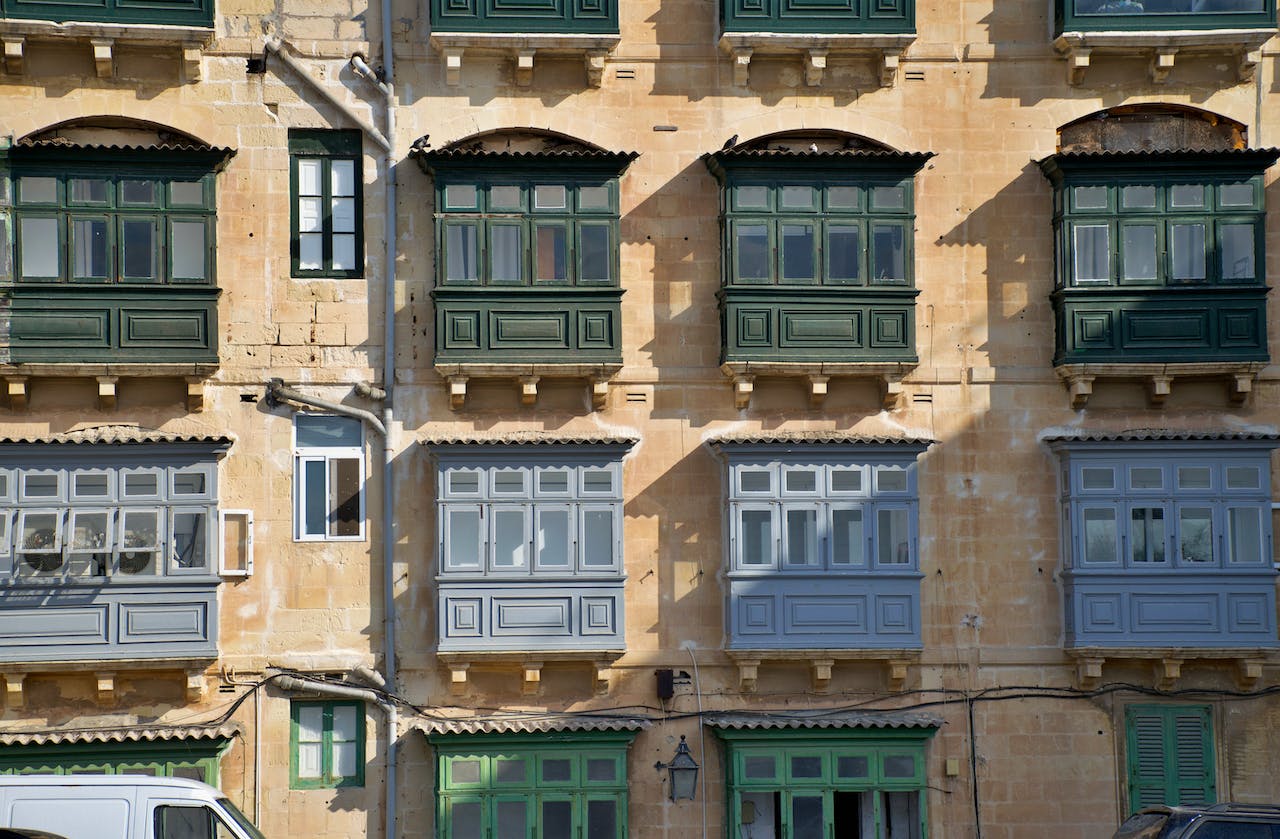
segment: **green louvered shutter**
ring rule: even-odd
[[[1132,706],[1126,710],[1127,756],[1130,812],[1135,812],[1145,806],[1160,804],[1204,805],[1216,801],[1215,776],[1210,709],[1206,706],[1163,707],[1159,706]]]

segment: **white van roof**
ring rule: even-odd
[[[94,775],[90,774],[79,775],[73,774],[60,775],[50,774],[15,774],[13,775],[0,775],[0,787],[25,786],[80,786],[103,787],[155,787],[191,790],[222,797],[222,793],[205,783],[189,779],[173,777],[161,777],[139,774]]]

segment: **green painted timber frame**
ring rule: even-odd
[[[777,0],[720,0],[721,24],[724,33],[766,32],[771,33],[845,34],[909,34],[915,32],[915,0]]]
[[[1082,0],[1055,0],[1055,36],[1067,32],[1088,32],[1200,30],[1262,29],[1276,27],[1276,0],[1261,0],[1262,10],[1235,12],[1145,13],[1142,0],[1132,0],[1124,6],[1114,2],[1109,5],[1119,8],[1128,8],[1133,11],[1082,13],[1075,11]]]
[[[504,34],[513,33],[619,34],[618,0],[430,0],[431,31],[444,33],[455,32]]]
[[[214,0],[63,0],[59,2],[44,2],[40,0],[0,0],[0,18],[30,20],[44,20],[58,22],[89,22],[123,24],[165,25],[212,28],[214,24]]]

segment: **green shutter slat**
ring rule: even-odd
[[[1132,706],[1126,710],[1127,757],[1130,811],[1157,804],[1203,805],[1215,802],[1216,797],[1210,709],[1206,706],[1176,707]]]
[[[1212,757],[1211,735],[1207,708],[1172,711],[1173,747],[1178,799],[1176,803],[1197,805],[1210,803],[1215,799]]]

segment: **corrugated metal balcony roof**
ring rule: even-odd
[[[504,734],[607,731],[640,731],[648,729],[652,723],[645,718],[581,715],[514,716],[480,717],[425,721],[417,724],[419,730],[427,735],[448,734]]]
[[[638,436],[591,432],[569,433],[565,434],[530,431],[509,431],[481,434],[440,435],[420,438],[419,443],[428,447],[478,445],[529,446],[551,446],[616,445],[631,446],[640,441]]]
[[[891,445],[926,446],[933,445],[937,441],[928,437],[875,435],[823,430],[810,430],[806,431],[774,432],[765,431],[728,433],[711,438],[707,443],[714,447],[742,445],[785,445],[789,444],[850,445],[870,445],[887,446]]]
[[[0,731],[0,746],[61,745],[88,743],[117,743],[207,740],[227,740],[240,735],[240,728],[234,724],[229,723],[217,726],[177,726],[135,727],[112,729],[79,729],[31,731]]]
[[[224,435],[169,432],[124,425],[103,425],[66,432],[45,434],[30,434],[18,436],[0,436],[0,445],[15,444],[27,445],[34,444],[145,444],[168,443],[202,443],[220,445],[232,445],[233,439]]]
[[[1041,438],[1042,442],[1129,442],[1152,441],[1247,441],[1270,442],[1280,441],[1280,433],[1264,431],[1243,431],[1144,428],[1117,431],[1081,429],[1077,431],[1046,432]]]

